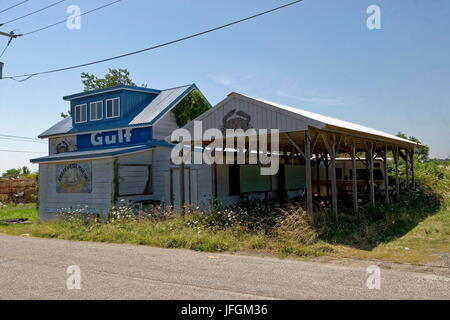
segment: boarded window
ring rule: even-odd
[[[261,165],[240,165],[239,171],[240,181],[240,192],[245,193],[260,192],[271,191],[271,176],[267,175],[261,175],[260,173]]]
[[[305,166],[301,165],[285,165],[284,167],[285,189],[288,190],[301,189],[306,187],[306,170]]]
[[[149,165],[119,165],[119,196],[142,195],[147,195],[153,193],[152,186],[152,167]]]

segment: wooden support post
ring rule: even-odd
[[[309,131],[305,131],[305,155],[306,177],[307,199],[307,210],[311,223],[313,220],[313,198],[312,181],[311,158],[311,140],[310,136]]]
[[[406,172],[406,189],[408,193],[410,191],[410,187],[409,170],[410,172],[409,165],[409,150],[407,149],[405,149],[405,154]]]
[[[383,153],[384,171],[384,182],[385,196],[385,200],[386,204],[388,204],[390,199],[389,198],[389,179],[388,172],[387,159],[388,149],[387,145],[385,145]]]
[[[325,178],[326,186],[326,195],[328,199],[330,197],[329,182],[329,166],[328,153],[325,153],[324,157],[324,161],[326,180]]]
[[[398,202],[400,199],[400,187],[399,168],[399,149],[400,148],[396,147],[393,152],[394,156],[395,171],[396,179],[396,198]]]
[[[179,179],[180,181],[180,210],[182,216],[186,215],[185,214],[185,181],[184,172],[185,167],[184,160],[180,165],[180,175]]]
[[[336,159],[338,151],[337,149],[336,136],[332,135],[330,140],[330,136],[324,136],[324,142],[326,146],[331,159],[331,187],[332,205],[336,223],[337,223],[338,219],[338,203],[337,194],[336,163]]]
[[[374,153],[374,143],[370,142],[368,146],[368,150],[366,152],[366,160],[369,160],[369,179],[370,199],[370,203],[375,206],[375,193],[374,172],[374,161],[373,157]]]
[[[410,153],[411,167],[411,176],[412,186],[412,190],[415,191],[416,187],[415,179],[415,175],[414,158],[414,149],[411,149]]]
[[[316,153],[316,176],[317,194],[319,198],[321,196],[320,179],[320,168],[321,160],[320,155]]]
[[[358,211],[358,196],[357,177],[356,154],[356,145],[353,141],[352,144],[351,156],[352,160],[352,182],[353,200],[354,212],[357,213]]]

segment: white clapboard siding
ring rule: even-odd
[[[176,121],[175,115],[171,112],[167,112],[153,127],[153,139],[158,139],[162,140],[171,135],[174,130],[178,128]]]
[[[147,150],[149,151],[140,152],[128,155],[120,156],[119,159],[119,164],[122,165],[130,164],[151,165],[152,163],[152,154],[153,150]]]
[[[224,124],[224,118],[231,110],[242,111],[248,114],[251,118],[249,122],[249,127],[256,129],[278,129],[282,132],[307,130],[308,124],[300,119],[292,117],[284,111],[275,108],[271,108],[257,101],[241,98],[236,96],[228,98],[208,112],[196,119],[202,122],[203,130],[204,131],[211,128],[221,129]],[[190,123],[185,126],[189,131],[193,132],[193,123]],[[240,117],[235,114],[231,118]]]
[[[152,171],[153,187],[153,193],[151,198],[155,200],[163,201],[166,203],[170,203],[170,198],[171,197],[167,198],[166,189],[167,180],[166,182],[166,176],[169,171],[171,160],[170,161],[171,152],[171,148],[165,147],[157,147],[153,149],[154,154],[153,155]]]

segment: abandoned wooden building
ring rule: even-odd
[[[192,160],[196,153],[223,151],[233,153],[233,148],[226,149],[227,144],[211,147],[212,138],[204,139],[203,133],[210,129],[221,131],[228,129],[239,129],[256,132],[257,146],[252,145],[247,134],[244,144],[245,163],[228,162],[208,164],[185,161],[175,165],[172,155],[178,141],[172,141],[171,134],[179,128],[171,111],[193,90],[198,90],[195,84],[171,89],[163,90],[124,86],[80,93],[64,97],[70,104],[71,116],[61,121],[39,136],[49,140],[49,156],[31,160],[39,165],[40,174],[39,185],[39,217],[43,220],[53,219],[56,214],[77,210],[107,218],[111,208],[119,202],[136,203],[159,203],[164,206],[171,205],[182,212],[185,205],[194,205],[206,210],[212,198],[225,205],[230,205],[250,197],[280,201],[292,198],[303,199],[309,214],[313,217],[314,200],[328,199],[336,216],[338,212],[339,181],[346,181],[353,204],[353,211],[357,211],[364,191],[359,180],[367,179],[369,203],[375,204],[377,183],[384,190],[383,201],[389,202],[392,194],[388,189],[393,189],[396,197],[400,196],[399,162],[406,161],[407,175],[406,188],[415,188],[413,155],[416,143],[370,128],[233,92],[224,100],[182,127],[194,138],[181,141],[193,151],[189,153]],[[273,175],[261,175],[261,169],[267,165],[250,161],[252,152],[260,157],[263,152],[259,147],[261,141],[268,142],[267,158],[278,156],[280,169]],[[395,170],[394,185],[389,185],[387,161],[388,154],[392,154]],[[340,171],[339,157],[349,155],[345,172]],[[193,131],[197,122],[203,127],[200,137]],[[279,132],[276,144],[272,143],[272,128]]]
[[[338,210],[338,156],[345,154],[350,155],[351,169],[345,179],[351,181],[350,193],[352,197],[354,211],[358,211],[359,199],[363,192],[357,173],[367,171],[360,168],[361,164],[367,169],[368,191],[370,204],[376,204],[376,180],[384,182],[380,187],[385,190],[383,201],[389,202],[391,194],[400,197],[399,159],[406,162],[407,174],[406,181],[407,189],[415,189],[414,168],[414,151],[419,145],[411,141],[360,125],[320,115],[315,113],[236,93],[230,93],[226,99],[185,126],[194,138],[194,122],[200,123],[203,133],[212,128],[233,129],[239,127],[244,130],[255,129],[255,132],[246,135],[256,134],[256,140],[262,139],[270,143],[270,129],[276,129],[280,132],[277,149],[271,149],[272,154],[279,154],[280,169],[275,175],[262,177],[258,169],[263,164],[213,164],[209,169],[211,178],[206,182],[210,183],[211,197],[216,199],[221,203],[229,204],[240,201],[245,196],[262,196],[276,199],[287,198],[306,194],[306,205],[309,215],[313,217],[313,198],[319,198],[330,195],[333,211],[337,218]],[[387,155],[392,152],[395,169],[394,193],[389,192],[390,188],[388,176]],[[199,140],[185,141],[192,149],[207,147],[211,141]],[[186,196],[181,203],[189,202],[189,184],[180,182],[180,187]],[[248,154],[252,152],[261,154],[260,149],[253,150],[247,139],[244,148]],[[186,175],[197,166],[181,164],[187,170]],[[325,181],[327,194],[321,194],[321,185]],[[268,133],[264,136],[257,132],[262,129],[266,129]],[[224,140],[223,149],[228,145],[234,146],[234,142],[228,144]],[[383,178],[376,178],[381,169]],[[232,121],[229,127],[230,119],[240,119],[240,121]],[[236,136],[229,138],[234,140]]]

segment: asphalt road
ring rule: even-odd
[[[353,266],[234,255],[201,253],[184,250],[164,249],[140,246],[68,241],[6,236],[0,234],[0,299],[450,299],[450,277],[439,275],[398,270],[389,270],[381,269],[381,290],[368,290],[366,283],[367,278],[366,265]],[[67,268],[73,265],[79,266],[81,273],[81,290],[68,290],[66,283],[68,277]]]

